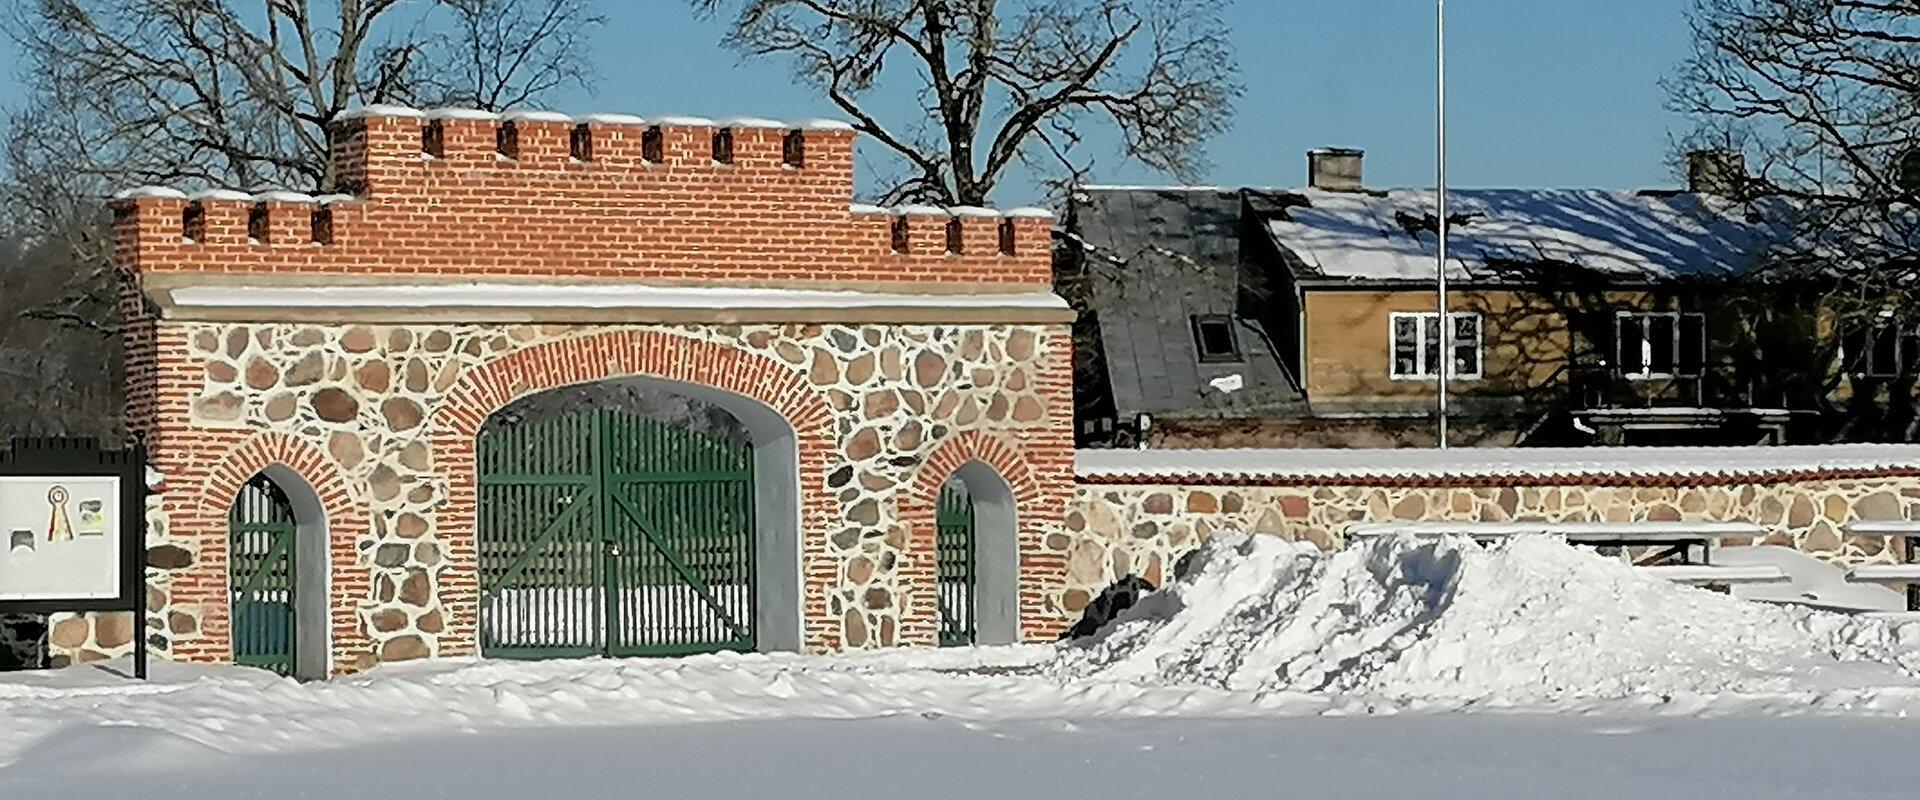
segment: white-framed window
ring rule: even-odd
[[[1616,364],[1621,374],[1632,379],[1655,379],[1699,376],[1705,360],[1704,314],[1667,311],[1621,311],[1616,313]]]
[[[1867,318],[1856,318],[1845,333],[1842,343],[1843,362],[1849,374],[1857,377],[1896,378],[1912,373],[1920,361],[1920,331],[1890,314],[1882,314]]]
[[[1391,375],[1394,380],[1420,380],[1437,378],[1440,355],[1441,338],[1437,312],[1393,312],[1390,321],[1390,333],[1392,338]],[[1481,314],[1468,312],[1455,312],[1450,314],[1453,326],[1452,338],[1453,360],[1449,374],[1449,378],[1476,379],[1482,377],[1483,327]]]

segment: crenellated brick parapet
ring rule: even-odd
[[[122,263],[138,271],[149,288],[204,281],[199,275],[235,275],[287,283],[436,278],[467,280],[567,278],[655,282],[912,290],[924,293],[1044,289],[1050,286],[1050,214],[1046,210],[859,206],[852,203],[854,130],[843,123],[596,115],[574,118],[540,111],[506,114],[377,106],[345,113],[330,126],[338,194],[198,192],[151,186],[124,192],[114,202]]]

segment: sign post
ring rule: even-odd
[[[146,468],[144,447],[136,445],[120,450],[105,450],[89,439],[15,439],[10,449],[0,453],[0,612],[51,613],[101,611],[133,611],[134,673],[144,679],[147,659],[146,586],[144,581]]]

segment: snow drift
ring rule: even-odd
[[[1047,670],[1059,678],[1104,678],[1165,685],[1201,685],[1233,690],[1327,692],[1445,702],[1535,703],[1571,699],[1662,699],[1710,693],[1774,694],[1920,685],[1920,626],[1752,602],[1670,583],[1546,535],[1518,537],[1485,548],[1466,538],[1386,537],[1327,554],[1271,536],[1217,535],[1167,588],[1147,597],[1089,643],[1065,648]]]

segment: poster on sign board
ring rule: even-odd
[[[121,477],[97,475],[35,476],[0,476],[0,591],[0,603],[67,600],[111,600],[123,596],[124,551]]]

